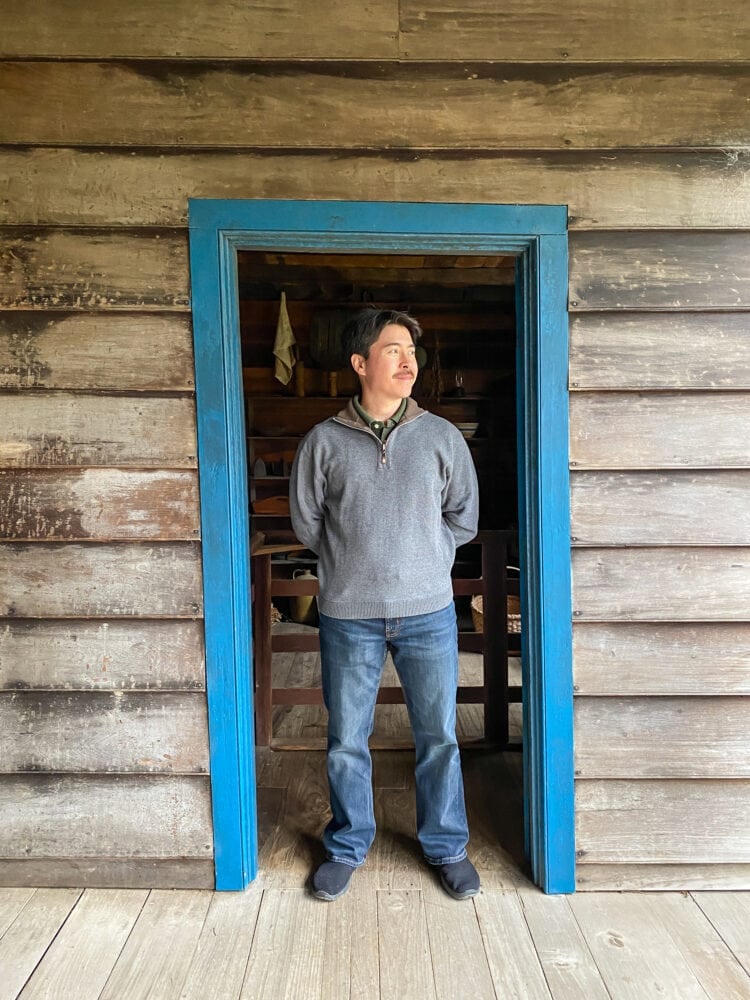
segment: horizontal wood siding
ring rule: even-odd
[[[541,3],[380,0],[363,5],[341,0],[316,8],[299,0],[269,6],[228,1],[162,4],[137,0],[94,17],[74,0],[43,1],[8,18],[0,40],[0,173],[4,178],[0,239],[0,702],[17,734],[0,788],[11,846],[0,859],[0,883],[207,885],[211,855],[193,379],[186,221],[188,197],[342,199],[568,205],[570,223],[570,389],[578,849],[580,888],[748,885],[750,869],[743,697],[750,693],[750,545],[745,482],[750,466],[750,118],[750,44],[744,0],[659,6],[635,0],[621,10],[590,0],[571,0],[564,13]],[[35,764],[69,773],[10,773]]]
[[[574,472],[571,478],[571,524],[572,540],[575,545],[750,545],[750,469],[738,471],[703,470],[664,472]]]
[[[750,782],[723,779],[701,780],[679,779],[602,779],[578,781],[576,802],[577,850],[580,859],[588,863],[703,863],[750,864],[750,827],[746,821],[750,804]]]
[[[127,692],[118,691],[62,692],[13,691],[0,693],[0,773],[27,772],[113,772],[208,773],[208,748],[206,702],[201,693]],[[86,735],[85,741],[78,738],[83,731]]]
[[[31,852],[38,858],[88,859],[131,858],[211,858],[212,848],[209,784],[206,776],[84,775],[27,774],[0,777],[0,811],[4,818],[0,859],[28,859]]]
[[[744,468],[750,467],[750,392],[707,393],[642,392],[612,392],[574,393],[570,400],[570,454],[572,466],[599,469]]]
[[[193,391],[194,385],[191,324],[189,316],[183,314],[163,315],[145,313],[115,314],[104,312],[98,314],[0,311],[0,389],[54,389],[140,391]]]
[[[353,192],[366,193],[370,200],[438,201],[534,204],[568,204],[570,229],[654,228],[681,226],[724,228],[750,227],[750,152],[741,148],[702,151],[632,150],[533,151],[527,154],[496,150],[467,156],[462,150],[403,151],[398,149],[300,152],[291,157],[283,151],[147,149],[126,150],[47,147],[0,148],[0,173],[4,175],[9,202],[3,206],[7,224],[174,227],[186,225],[188,197],[350,199]]]
[[[592,622],[575,621],[573,633],[575,691],[582,696],[642,695],[711,696],[718,693],[725,695],[750,695],[750,622],[708,623],[700,621],[686,623]]]
[[[580,548],[573,551],[573,613],[576,619],[612,621],[750,621],[750,548],[732,547],[660,548]]]
[[[121,544],[59,544],[8,543],[0,545],[0,617],[61,618],[162,617],[199,617],[202,613],[202,590],[200,552],[198,546],[190,543]]]
[[[0,143],[8,145],[171,146],[274,148],[439,148],[467,150],[650,147],[719,147],[749,144],[750,130],[746,109],[750,80],[744,66],[725,63],[689,66],[600,64],[422,64],[417,73],[412,65],[364,61],[292,65],[263,62],[230,66],[196,62],[187,73],[183,63],[20,61],[0,61]]]
[[[680,232],[580,232],[571,237],[570,287],[570,305],[575,311],[616,309],[731,310],[750,308],[750,232]],[[656,341],[651,349],[659,349]]]
[[[199,534],[197,471],[158,470],[152,471],[92,468],[72,470],[44,469],[0,470],[0,539],[27,540],[91,539],[104,540],[126,539],[157,540],[195,539]]]
[[[21,395],[0,392],[0,461],[4,467],[73,466],[166,466],[195,467],[197,463],[194,399],[190,398],[159,398],[35,392]]]
[[[179,307],[188,308],[187,234],[173,231],[116,233],[109,231],[28,230],[6,229],[0,251],[0,308],[7,308],[92,311],[107,309],[130,310],[159,309],[172,311]]]
[[[203,622],[194,620],[148,621],[109,620],[93,621],[68,620],[60,621],[30,621],[6,620],[0,623],[0,690],[112,690],[201,691],[205,689],[205,676],[203,660]]]
[[[730,389],[745,390],[750,388],[750,355],[747,332],[750,319],[747,313],[709,312],[579,313],[572,316],[570,324],[570,384],[572,389]]]
[[[401,0],[400,9],[402,55],[415,59],[491,59],[512,61],[519,58],[555,62],[578,59],[595,62],[603,60],[716,60],[749,59],[750,40],[740,24],[730,35],[718,8],[707,0],[687,0],[679,9],[667,4],[656,9],[646,0],[630,0],[623,6],[605,6],[596,0],[568,0],[563,18],[557,8],[515,0],[498,5],[494,0],[474,0],[462,10],[447,0]]]
[[[272,6],[233,0],[197,4],[192,0],[172,0],[168,3],[155,3],[151,0],[129,0],[127,5],[111,9],[107,4],[105,16],[93,17],[74,0],[40,0],[32,17],[30,12],[10,21],[0,43],[0,52],[5,56],[123,57],[158,58],[170,55],[191,59],[210,57],[226,59],[253,56],[265,58],[396,58],[398,54],[399,10],[397,0],[382,0],[364,5],[356,0],[332,0],[318,7],[305,0],[285,0]]]
[[[742,697],[682,698],[672,696],[631,698],[615,697],[579,697],[576,702],[576,724],[575,767],[577,775],[584,778],[627,778],[633,774],[635,759],[639,777],[700,778],[725,777],[750,779],[750,699]]]

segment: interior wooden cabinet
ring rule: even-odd
[[[255,537],[281,542],[294,540],[288,514],[288,476],[297,446],[307,429],[341,409],[358,387],[355,374],[346,362],[335,372],[335,396],[331,396],[331,376],[311,355],[311,330],[316,323],[336,323],[368,305],[407,310],[419,320],[424,332],[421,343],[426,355],[412,396],[422,406],[459,425],[466,425],[465,434],[476,466],[480,490],[480,528],[512,530],[517,528],[515,362],[514,257],[287,253],[241,252],[239,264],[240,310],[251,507]],[[296,344],[298,364],[288,386],[274,378],[274,345],[282,291]]]

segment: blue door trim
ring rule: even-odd
[[[243,889],[257,874],[257,858],[249,587],[249,531],[237,283],[237,250],[248,249],[374,252],[514,253],[518,254],[519,466],[521,503],[522,610],[525,622],[523,659],[526,814],[526,842],[534,879],[547,893],[573,892],[575,883],[572,676],[568,461],[567,214],[565,207],[361,202],[191,199],[189,213],[205,604],[205,640],[217,889]]]

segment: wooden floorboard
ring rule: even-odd
[[[244,893],[216,893],[204,890],[0,889],[0,1000],[146,1000],[382,1000],[514,1000],[748,1000],[750,996],[750,892],[606,892],[547,897],[532,885],[522,864],[521,775],[518,755],[472,751],[462,754],[473,855],[481,872],[483,891],[474,899],[457,903],[442,892],[435,871],[424,863],[414,833],[413,752],[384,751],[374,754],[374,783],[378,834],[365,866],[354,873],[350,890],[340,901],[325,904],[309,895],[309,871],[322,859],[319,837],[328,814],[324,753],[278,753],[266,749],[257,755],[261,825],[260,876]]]
[[[48,949],[38,966],[31,981],[20,995],[25,1000],[55,1000],[62,997],[74,997],[78,1000],[96,1000],[100,995],[140,914],[148,895],[148,890],[134,889],[117,889],[113,890],[91,889],[85,892]]]

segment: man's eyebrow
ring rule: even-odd
[[[391,342],[381,345],[385,348],[392,346],[404,346],[413,347],[415,346],[413,342],[411,342],[407,345],[405,345],[401,342]]]

